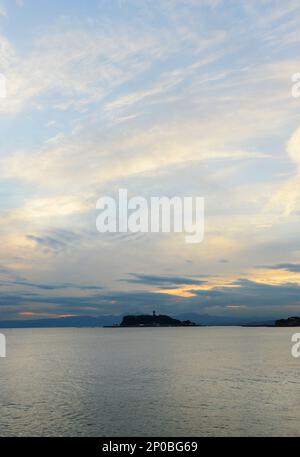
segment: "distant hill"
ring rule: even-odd
[[[208,326],[229,326],[250,324],[265,325],[274,325],[275,319],[262,318],[259,322],[257,317],[246,317],[242,318],[240,317],[218,316],[213,316],[205,314],[189,313],[182,313],[175,316],[174,317],[181,320],[185,320],[189,319],[197,324],[200,324]]]
[[[79,316],[77,317],[51,318],[44,319],[28,320],[0,321],[0,328],[66,328],[70,328],[74,327],[78,328],[91,327],[95,327],[112,326],[116,324],[120,324],[123,316],[101,316],[97,317],[85,316]]]

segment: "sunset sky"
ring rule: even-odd
[[[0,319],[71,315],[99,315],[156,311],[170,315],[185,312],[225,316],[284,317],[300,313],[300,98],[292,98],[292,75],[300,72],[300,2],[268,0],[88,0],[0,0],[0,71],[6,78],[7,98],[0,98]],[[126,188],[131,196],[200,196],[205,198],[205,238],[201,244],[185,244],[184,234],[99,234],[96,229],[96,202],[102,195],[115,196],[120,188]]]

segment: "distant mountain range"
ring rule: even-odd
[[[261,318],[259,321],[257,317],[245,317],[243,318],[239,317],[217,316],[213,316],[205,314],[189,313],[184,313],[174,316],[178,319],[183,320],[191,320],[197,324],[201,324],[209,326],[222,326],[243,325],[247,324],[262,325],[274,325],[276,319],[265,318]]]
[[[0,321],[0,328],[66,328],[70,328],[74,327],[78,328],[87,327],[95,327],[112,326],[121,322],[123,316],[101,316],[97,317],[85,316],[79,316],[77,317],[49,318],[38,319],[32,320],[14,320]]]
[[[107,316],[100,316],[96,317],[86,316],[55,318],[47,318],[31,320],[7,320],[0,321],[0,328],[70,328],[74,327],[78,328],[89,327],[99,327],[119,325],[123,319],[124,315],[115,316],[109,315]],[[199,325],[199,324],[211,326],[221,326],[244,325],[250,324],[255,325],[274,325],[275,320],[265,319],[258,320],[257,318],[242,318],[223,316],[212,316],[204,314],[190,313],[182,313],[171,317],[183,321],[187,321],[189,320]]]

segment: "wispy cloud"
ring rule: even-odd
[[[158,286],[159,285],[200,285],[205,283],[206,281],[191,278],[176,276],[164,276],[148,275],[134,274],[132,278],[123,281],[132,283],[136,283],[152,285]]]
[[[0,4],[0,17],[7,17],[7,12],[5,7],[1,2]]]
[[[257,267],[259,268],[273,270],[283,270],[291,272],[300,273],[300,264],[294,263],[279,263],[281,264],[269,265],[264,265]]]
[[[56,2],[32,14],[33,3],[16,0],[15,6],[6,2],[8,16],[2,16],[0,70],[7,79],[7,97],[0,102],[1,128],[0,172],[1,308],[9,317],[20,312],[70,314],[91,313],[151,310],[155,302],[162,311],[190,311],[251,313],[251,306],[259,314],[259,302],[266,312],[297,308],[299,249],[299,144],[299,101],[290,96],[291,73],[299,72],[299,2],[291,0],[281,3],[274,0],[243,2],[239,5],[219,0],[172,0],[150,1],[102,2],[91,0],[84,10],[81,1],[71,7],[65,2]],[[207,199],[207,227],[205,241],[196,250],[182,244],[180,236],[165,237],[146,234],[142,237],[100,236],[95,229],[95,203],[101,195],[115,195],[120,186],[127,187],[131,195],[201,195]],[[24,28],[19,28],[19,17],[24,11]]]

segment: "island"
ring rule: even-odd
[[[157,315],[154,310],[152,315],[130,315],[124,316],[122,321],[119,327],[194,327],[199,326],[189,320],[181,321],[170,317],[166,315]]]
[[[275,324],[276,327],[296,327],[300,326],[300,317],[290,317],[286,319],[281,319],[276,321]]]

